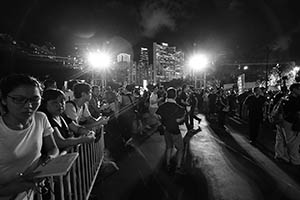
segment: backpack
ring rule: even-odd
[[[131,110],[133,110],[136,114],[137,112],[137,106],[135,102],[133,100],[131,95],[129,94],[123,94],[121,95],[122,99],[120,106],[120,112],[125,112]],[[126,99],[128,100],[125,100]]]
[[[284,112],[283,107],[285,100],[285,99],[283,96],[273,107],[269,115],[269,121],[270,123],[275,125],[279,124],[283,121],[284,117]]]

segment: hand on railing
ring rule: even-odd
[[[82,137],[83,141],[83,143],[90,143],[94,142],[96,138],[95,133],[94,131],[90,131],[88,134]]]
[[[100,122],[100,125],[106,125],[108,122],[110,118],[110,117],[103,116],[103,118],[102,116],[99,122]]]

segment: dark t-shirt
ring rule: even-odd
[[[245,103],[247,105],[249,112],[249,117],[251,118],[262,119],[263,117],[263,112],[264,104],[266,100],[264,96],[255,97],[255,95],[251,95],[246,98]]]
[[[117,98],[116,94],[112,91],[106,91],[104,97],[107,103],[112,103],[116,101],[117,99]]]
[[[68,118],[66,118],[66,120],[61,116],[60,115],[61,124],[63,125],[59,125],[51,116],[50,118],[47,114],[48,118],[48,119],[50,123],[53,128],[56,127],[57,127],[61,134],[64,138],[68,138],[72,136],[69,129],[68,124],[72,122],[73,121]]]
[[[195,108],[197,103],[197,97],[195,92],[193,92],[189,94],[188,99],[188,103],[192,106],[190,107]]]
[[[184,116],[185,110],[184,108],[176,103],[170,102],[166,102],[159,106],[159,107],[156,113],[161,116],[161,121],[164,126],[165,126],[167,131],[173,134],[180,134],[179,126],[177,122],[176,123],[176,119],[181,118]]]
[[[300,111],[300,99],[293,96],[289,96],[287,100],[284,101],[283,105],[284,115],[284,119],[289,122],[293,124],[292,129],[295,131],[300,131],[300,120],[298,114]]]
[[[185,107],[186,105],[182,103],[183,100],[185,102],[186,101],[188,97],[186,93],[184,92],[183,92],[177,97],[176,101],[180,106]]]
[[[210,113],[215,113],[217,111],[216,106],[217,94],[213,93],[212,93],[208,95],[209,109]]]

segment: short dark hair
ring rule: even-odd
[[[69,80],[67,83],[67,89],[69,89],[73,91],[73,88],[75,84],[79,83],[79,80],[75,80],[77,79],[73,80]]]
[[[53,79],[46,79],[43,83],[45,89],[46,89],[54,85],[56,85],[56,81]]]
[[[42,90],[41,83],[34,77],[28,75],[22,74],[11,74],[1,79],[0,83],[1,97],[2,98],[7,98],[8,93],[9,93],[18,87],[23,85],[27,85],[37,87],[42,93]]]
[[[41,104],[40,109],[42,111],[46,111],[46,106],[48,101],[57,99],[60,95],[61,96],[65,97],[65,95],[63,91],[58,89],[48,89],[43,92]]]
[[[81,98],[81,94],[83,93],[87,93],[87,94],[89,93],[91,89],[91,85],[87,83],[77,83],[76,85],[75,83],[73,90],[74,88],[74,97],[77,98]]]
[[[177,92],[175,88],[171,87],[170,86],[167,90],[167,98],[170,98],[175,99],[177,95]]]
[[[261,88],[257,86],[253,88],[253,92],[255,92],[259,90]]]
[[[134,89],[134,85],[127,85],[125,88],[127,91],[132,92]]]

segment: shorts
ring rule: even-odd
[[[181,134],[176,134],[176,135],[171,133],[167,131],[165,131],[164,138],[165,138],[166,146],[167,149],[172,148],[175,146],[176,149],[179,150],[183,150],[184,148],[183,138],[182,138]]]

